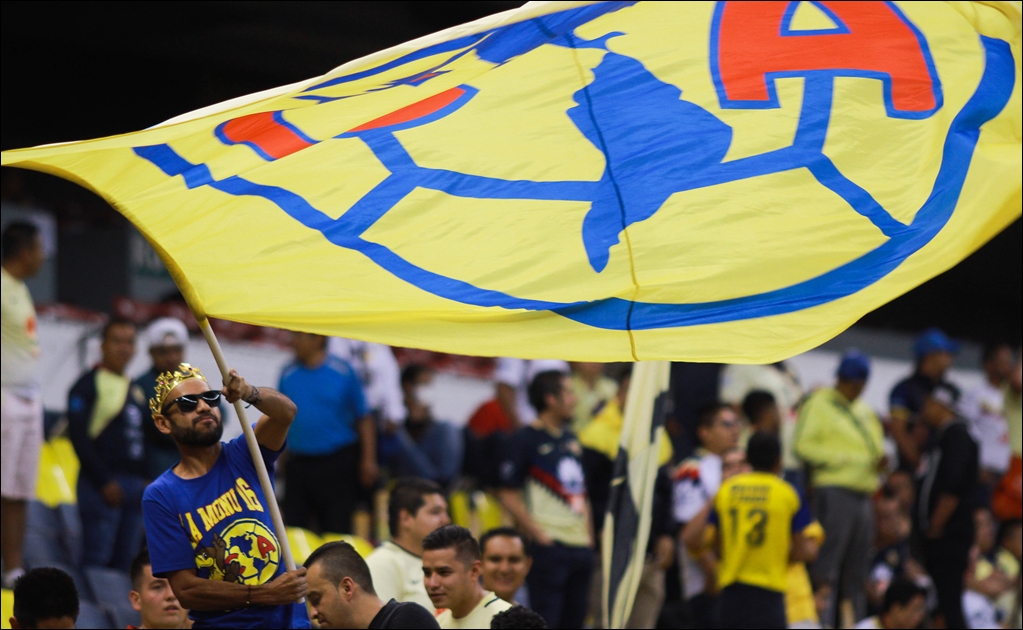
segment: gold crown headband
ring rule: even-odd
[[[154,417],[162,412],[165,400],[169,393],[182,383],[189,380],[200,380],[208,382],[201,370],[186,363],[181,363],[176,370],[161,373],[157,378],[154,398],[149,399],[149,405],[151,413]]]

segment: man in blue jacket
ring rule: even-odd
[[[145,472],[142,414],[135,398],[143,396],[124,373],[134,354],[136,329],[129,321],[113,320],[105,326],[102,335],[102,359],[98,365],[84,374],[71,389],[68,400],[68,431],[81,465],[77,488],[84,543],[83,565],[115,568],[127,572],[141,545],[143,534],[141,504]]]

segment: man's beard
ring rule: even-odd
[[[223,434],[223,425],[219,418],[211,413],[195,418],[191,427],[184,428],[172,423],[171,428],[171,437],[178,444],[190,447],[208,447],[218,443],[221,439]],[[207,418],[212,419],[215,424],[214,428],[204,430],[197,428],[197,424]]]

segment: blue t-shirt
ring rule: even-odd
[[[182,479],[169,469],[147,488],[143,497],[143,512],[153,574],[160,576],[184,569],[196,569],[200,578],[233,582],[255,586],[269,582],[286,572],[278,540],[247,444],[243,436],[224,444],[218,461],[208,473],[196,479]],[[293,604],[273,607],[252,607],[219,612],[191,611],[196,628],[309,628],[310,624],[305,605]],[[261,448],[262,456],[272,479],[275,462],[280,453]]]
[[[296,404],[298,412],[289,432],[289,450],[300,455],[328,455],[357,442],[356,422],[367,414],[367,407],[361,384],[357,375],[348,363],[335,357],[329,357],[322,365],[312,370],[295,361],[284,368],[280,379],[279,390]]]

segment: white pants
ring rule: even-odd
[[[0,388],[0,494],[3,498],[13,500],[31,500],[35,498],[40,455],[44,434],[42,405],[38,399],[29,399],[14,393],[5,388]]]

